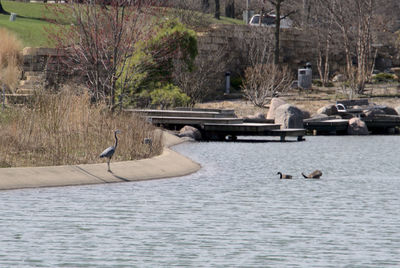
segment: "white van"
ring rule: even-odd
[[[270,14],[268,14],[264,16],[263,17],[261,25],[262,26],[275,27],[275,21],[276,15]],[[281,19],[280,26],[280,28],[291,28],[293,23],[289,18],[283,18],[285,19]],[[256,14],[250,19],[249,24],[250,25],[255,26],[259,26],[260,15],[258,14]]]

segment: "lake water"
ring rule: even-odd
[[[400,136],[339,137],[308,137],[306,142],[280,142],[185,143],[174,148],[202,164],[203,168],[198,172],[189,176],[162,180],[89,186],[31,189],[0,191],[0,267],[400,267]],[[323,173],[321,180],[306,180],[301,178],[301,172],[309,172],[319,168]],[[278,171],[294,175],[294,180],[278,180]]]

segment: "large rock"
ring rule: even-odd
[[[187,137],[192,139],[197,140],[197,141],[202,139],[201,133],[197,128],[190,126],[184,126],[179,132],[177,135],[179,137]]]
[[[243,117],[243,122],[256,123],[266,123],[267,121],[264,114],[260,112],[259,112],[254,115],[250,115],[245,117]]]
[[[381,115],[385,115],[385,112],[384,111],[380,109],[377,109],[373,108],[375,109],[370,109],[364,112],[365,117],[371,118]]]
[[[396,109],[389,107],[380,107],[376,108],[373,108],[366,111],[364,113],[366,117],[373,117],[381,115],[399,115]]]
[[[338,114],[338,110],[336,106],[334,104],[330,104],[320,108],[317,112],[317,114],[326,114],[328,116],[334,115]]]
[[[391,107],[386,107],[382,108],[383,112],[387,115],[399,115],[398,111],[395,109]]]
[[[290,128],[303,128],[303,112],[298,108],[292,105],[288,104],[285,104],[278,107],[275,112],[275,123],[277,124],[281,124],[281,129]]]
[[[353,118],[349,120],[349,124],[348,126],[347,133],[350,135],[368,135],[368,129],[365,123],[361,119],[357,118]]]
[[[303,115],[303,119],[306,119],[311,118],[311,115],[309,111],[303,110],[302,109]]]
[[[342,74],[338,74],[334,76],[332,80],[334,82],[344,82],[346,79],[344,75]]]
[[[275,119],[275,112],[278,107],[282,105],[287,104],[283,99],[279,98],[273,98],[271,101],[269,110],[267,115],[267,119]]]
[[[400,115],[400,106],[395,108],[396,112]]]

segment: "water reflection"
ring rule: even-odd
[[[175,148],[203,165],[199,172],[187,177],[153,181],[74,187],[31,189],[0,192],[0,267],[7,267],[270,267],[398,267],[400,263],[400,190],[398,158],[400,138],[395,136],[368,137],[308,137],[305,143],[186,143]],[[309,172],[318,168],[324,172],[321,180],[306,180],[301,178],[301,172]],[[278,170],[295,176],[294,180],[279,180]]]

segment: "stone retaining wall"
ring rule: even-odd
[[[247,43],[255,36],[259,36],[258,42],[263,42],[261,37],[267,36],[274,41],[274,28],[270,27],[258,27],[246,25],[227,25],[220,24],[212,26],[207,32],[202,32],[198,33],[198,43],[199,53],[198,57],[216,57],[222,50],[223,54],[220,59],[225,67],[215,71],[220,73],[217,75],[214,83],[211,83],[215,89],[224,89],[224,74],[227,70],[235,74],[241,74],[247,65],[247,61],[246,57],[248,48]],[[314,75],[316,75],[316,64],[317,54],[316,47],[308,33],[298,29],[281,29],[281,61],[289,65],[294,72],[299,68],[303,67],[306,62],[311,62],[314,67]],[[25,48],[23,53],[24,57],[24,71],[31,71],[42,72],[55,67],[49,68],[47,59],[51,56],[57,56],[57,49],[41,48]],[[334,53],[330,56],[331,62],[331,71],[340,71],[341,67],[345,66],[345,59],[343,53]]]

